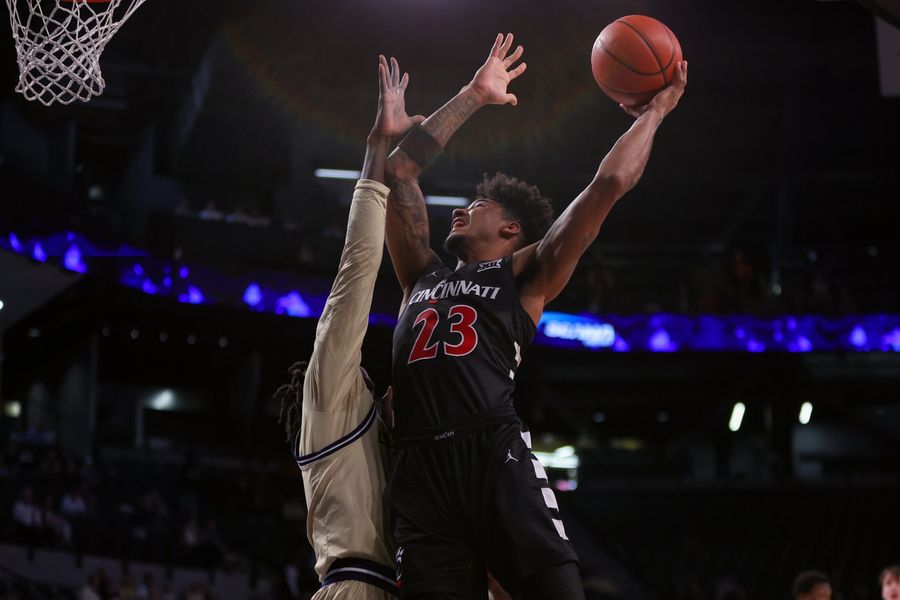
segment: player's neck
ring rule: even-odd
[[[485,262],[503,258],[513,253],[515,249],[506,243],[492,243],[483,245],[473,244],[473,247],[462,249],[456,255],[458,261],[456,269],[475,262]]]

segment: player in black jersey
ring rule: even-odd
[[[575,556],[542,467],[534,457],[511,402],[516,369],[546,305],[560,293],[615,202],[637,183],[647,162],[657,128],[681,97],[687,81],[687,62],[679,63],[675,82],[642,107],[626,110],[637,119],[602,161],[593,180],[552,225],[549,204],[534,187],[502,174],[485,180],[477,189],[476,199],[465,209],[455,210],[445,246],[459,258],[454,269],[445,267],[430,247],[426,208],[416,178],[456,131],[477,109],[488,104],[518,104],[507,85],[525,71],[521,46],[511,53],[513,35],[498,36],[488,58],[467,86],[408,135],[388,160],[389,195],[386,234],[388,248],[404,295],[393,348],[396,451],[391,482],[401,593],[405,598],[484,598],[486,593],[485,566],[515,598],[583,598]]]

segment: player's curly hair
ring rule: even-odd
[[[485,174],[482,182],[477,185],[476,190],[477,197],[489,199],[501,204],[507,217],[518,222],[522,229],[523,246],[529,245],[543,238],[554,221],[553,208],[550,200],[543,196],[537,187],[515,177],[498,172],[491,176]]]
[[[280,412],[278,422],[285,427],[286,439],[287,443],[292,443],[300,427],[302,411],[302,401],[303,387],[308,364],[305,360],[293,364],[287,371],[291,382],[281,385],[272,396],[280,402]]]

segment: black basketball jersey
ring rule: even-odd
[[[437,429],[448,429],[487,410],[511,406],[515,373],[523,353],[533,338],[536,326],[521,305],[512,269],[512,256],[501,259],[468,264],[454,271],[436,260],[428,266],[413,288],[393,336],[393,382],[396,432],[400,437]]]

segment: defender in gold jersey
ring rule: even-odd
[[[397,60],[380,57],[378,66],[379,100],[376,121],[368,140],[362,173],[355,189],[350,210],[345,243],[337,275],[317,326],[314,349],[307,365],[298,364],[291,368],[292,383],[281,387],[275,395],[282,400],[281,421],[285,423],[292,451],[302,473],[308,510],[307,535],[316,555],[316,570],[323,585],[313,599],[388,599],[397,595],[392,546],[386,533],[385,468],[383,449],[377,438],[381,424],[370,379],[360,365],[362,342],[366,332],[374,285],[383,254],[386,203],[389,189],[384,182],[385,160],[394,138],[404,134],[425,117],[406,115],[404,94],[409,80],[407,73],[401,77]]]

